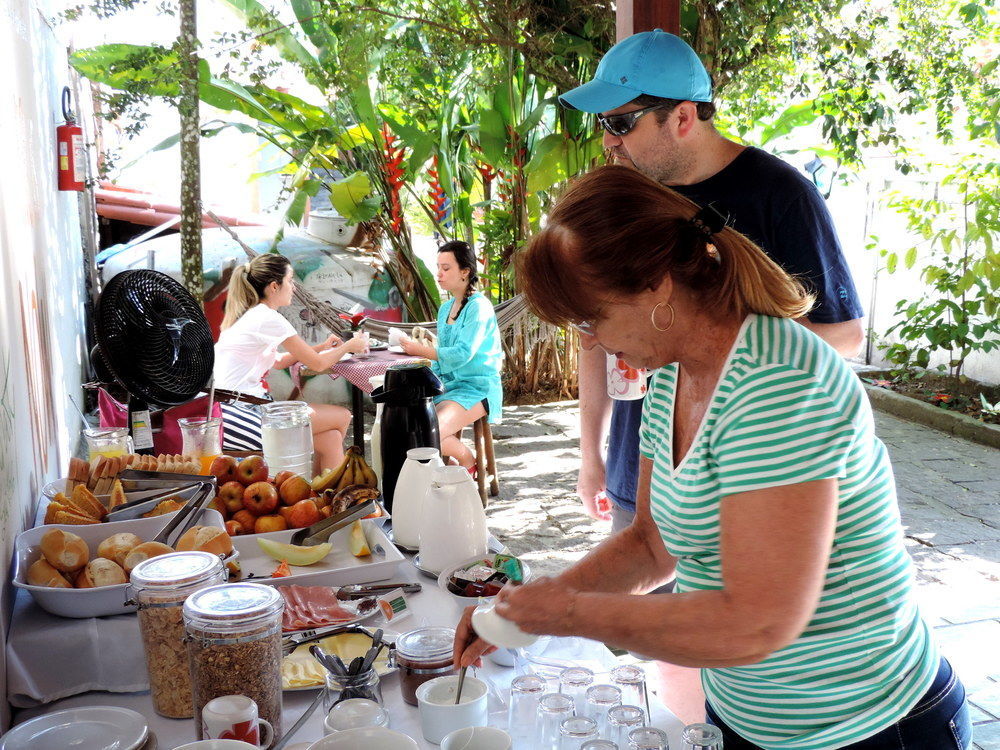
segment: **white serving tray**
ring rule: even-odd
[[[144,541],[150,541],[173,518],[174,513],[149,518],[81,525],[50,524],[37,526],[16,536],[12,581],[15,587],[27,589],[40,607],[53,614],[73,618],[87,618],[135,612],[136,606],[124,604],[131,598],[128,584],[86,589],[57,588],[31,585],[26,582],[27,569],[40,557],[40,540],[49,529],[61,529],[78,535],[86,542],[93,557],[100,542],[114,534],[124,532],[134,533]],[[205,509],[197,525],[224,527],[222,516],[214,509]]]
[[[355,557],[349,550],[350,525],[333,533],[328,540],[334,546],[329,555],[318,563],[308,566],[290,566],[291,576],[270,578],[279,562],[265,554],[258,544],[256,539],[263,538],[288,543],[296,529],[233,537],[234,547],[238,552],[244,580],[265,584],[280,585],[292,584],[341,586],[351,584],[372,582],[391,578],[404,557],[388,539],[381,525],[381,519],[363,519],[362,524],[373,554],[363,557]],[[385,552],[381,555],[374,552],[377,545]]]

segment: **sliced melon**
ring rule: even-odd
[[[285,560],[289,565],[298,566],[308,566],[317,563],[326,557],[332,551],[332,544],[328,543],[312,546],[302,546],[278,542],[274,540],[258,537],[257,542],[265,554],[278,561]]]

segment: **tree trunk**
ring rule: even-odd
[[[202,227],[200,199],[200,181],[198,67],[196,20],[196,0],[179,0],[180,35],[177,42],[181,73],[179,105],[180,121],[181,191],[180,201],[181,213],[180,231],[181,243],[181,270],[184,287],[200,302],[203,298]]]

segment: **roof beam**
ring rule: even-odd
[[[674,34],[680,35],[680,0],[619,0],[617,4],[616,21],[616,36],[618,41],[639,32],[648,31],[658,28]]]

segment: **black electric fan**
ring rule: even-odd
[[[169,407],[185,403],[196,397],[210,381],[214,364],[214,346],[209,325],[200,305],[184,287],[166,274],[148,269],[124,270],[108,282],[98,302],[95,329],[100,361],[128,394],[129,425],[136,451],[149,453],[153,446],[149,415],[149,406]]]

